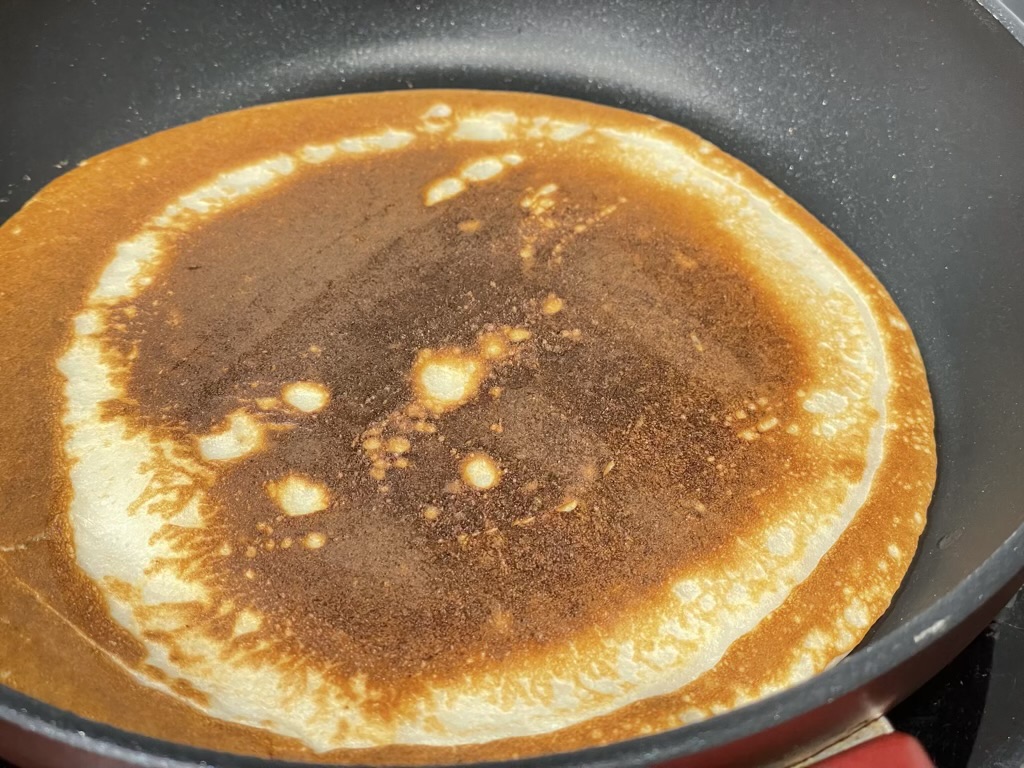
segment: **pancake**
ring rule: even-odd
[[[886,608],[912,559],[935,479],[933,417],[924,371],[911,331],[884,288],[839,240],[763,177],[683,128],[619,110],[545,96],[464,91],[414,91],[298,101],[227,113],[146,138],[91,159],[49,186],[0,230],[8,281],[0,346],[13,380],[0,421],[8,517],[0,565],[12,594],[0,648],[45,631],[53,639],[2,661],[8,685],[85,715],[161,738],[255,754],[339,761],[462,761],[566,750],[663,730],[732,709],[808,678],[849,653]],[[58,683],[52,671],[69,650],[77,662]]]

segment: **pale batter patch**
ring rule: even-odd
[[[429,207],[453,198],[467,190],[467,185],[495,179],[508,167],[519,165],[523,159],[518,153],[508,153],[500,157],[485,157],[471,162],[464,166],[457,177],[447,177],[434,182],[427,187],[424,196],[424,204]]]
[[[319,412],[326,406],[330,398],[330,394],[326,387],[316,382],[300,381],[283,386],[281,396],[285,403],[304,413],[310,414]]]
[[[486,364],[477,357],[467,354],[456,348],[438,350],[424,350],[419,353],[412,369],[412,383],[418,402],[434,414],[440,414],[458,407],[476,397],[487,372]]]
[[[260,449],[265,439],[265,431],[260,422],[243,410],[238,410],[228,416],[226,422],[209,434],[200,437],[196,440],[200,456],[207,461],[225,462],[244,458]]]
[[[292,474],[280,480],[269,483],[267,487],[268,492],[284,513],[293,517],[309,515],[327,509],[330,503],[329,493],[325,487],[311,479],[297,474]]]
[[[471,453],[460,464],[460,474],[463,481],[468,487],[478,491],[486,491],[495,487],[501,482],[502,472],[496,462],[489,455],[482,453]]]

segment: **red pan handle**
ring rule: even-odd
[[[814,768],[934,768],[934,764],[918,741],[911,736],[901,733],[891,733],[864,742],[815,764]]]

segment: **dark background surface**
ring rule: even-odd
[[[1021,591],[976,640],[948,666],[891,712],[889,717],[894,727],[918,737],[939,768],[1021,768],[1024,764],[1024,591]]]

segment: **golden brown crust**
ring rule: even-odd
[[[182,192],[208,181],[211,170],[243,166],[288,148],[337,139],[339,104],[349,136],[376,131],[426,110],[441,98],[461,109],[519,109],[576,119],[589,108],[569,101],[516,94],[429,91],[295,102],[216,116],[199,124],[161,133],[93,159],[45,188],[22,213],[0,228],[0,250],[5,262],[5,291],[0,297],[0,366],[17,374],[6,398],[1,454],[18,460],[0,462],[0,488],[8,499],[19,499],[0,531],[0,565],[17,589],[0,629],[0,647],[23,657],[30,637],[61,637],[60,642],[35,645],[28,663],[5,664],[8,684],[64,708],[135,731],[219,749],[309,759],[312,753],[295,740],[213,719],[140,685],[100,647],[133,665],[143,656],[139,643],[108,621],[103,635],[87,640],[59,616],[76,625],[101,626],[87,616],[98,609],[96,600],[68,600],[68,594],[92,593],[93,585],[66,567],[66,542],[57,514],[66,502],[66,481],[59,465],[59,383],[51,365],[68,341],[68,325],[105,264],[95,259],[68,260],[67,253],[105,253],[111,244],[127,239]],[[753,171],[714,149],[707,159],[740,176],[745,187],[769,201],[817,241],[866,300],[879,323],[891,383],[885,406],[891,418],[884,436],[884,457],[866,502],[812,575],[796,588],[782,607],[732,646],[715,668],[678,692],[638,702],[604,717],[546,735],[457,748],[389,747],[371,750],[338,750],[315,756],[324,760],[429,762],[462,761],[564,750],[625,738],[678,725],[683,715],[708,700],[741,703],[784,682],[773,679],[774,669],[787,668],[809,653],[815,670],[852,649],[867,628],[843,615],[850,603],[832,596],[854,589],[872,622],[885,610],[913,556],[935,477],[933,418],[924,370],[913,337],[889,296],[859,259],[802,208]],[[627,113],[614,112],[620,127],[659,133],[695,151],[706,143],[683,129]],[[822,643],[811,653],[804,643],[816,628]],[[52,445],[39,440],[40,433],[54,435]],[[74,671],[58,659],[74,657]]]

